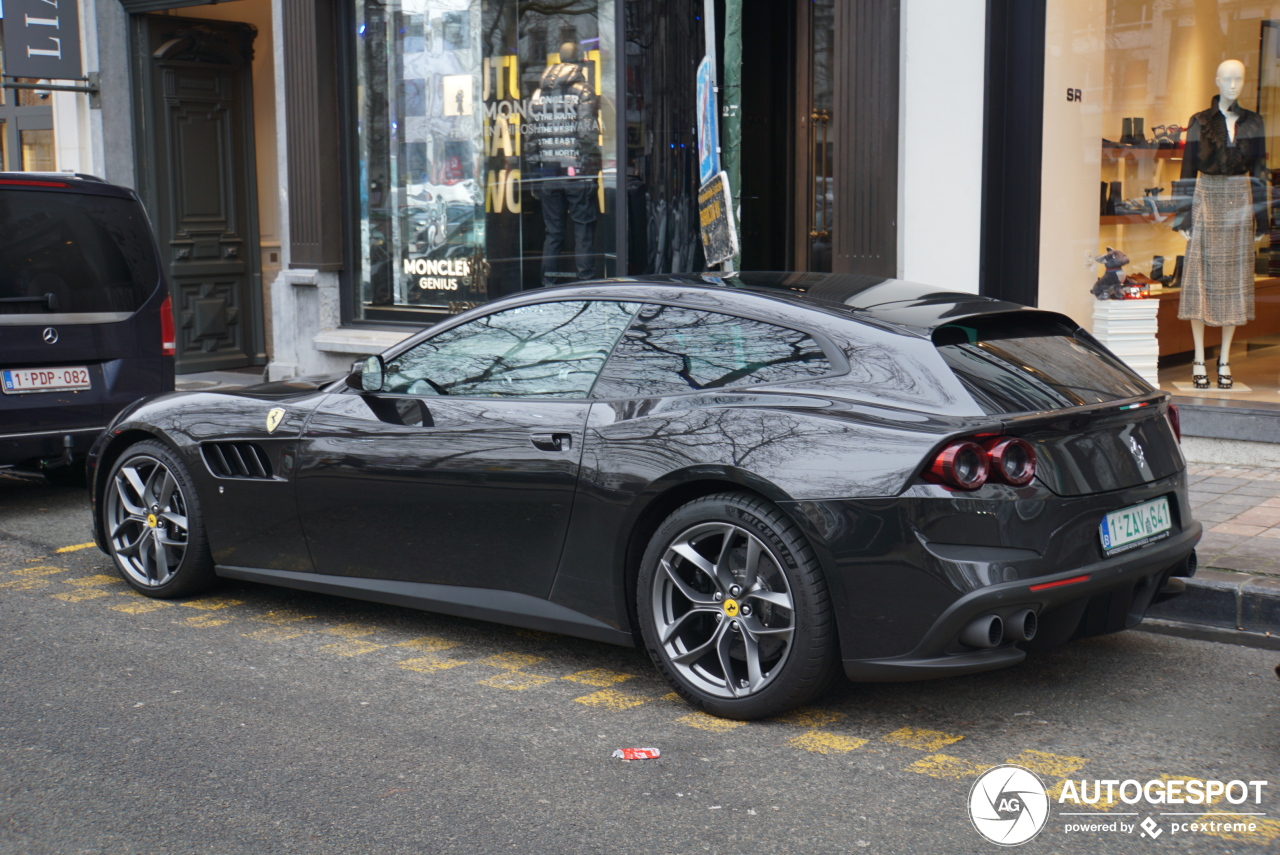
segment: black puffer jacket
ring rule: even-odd
[[[547,68],[531,101],[529,111],[530,131],[526,141],[526,158],[535,173],[544,177],[573,175],[594,175],[600,170],[601,160],[599,142],[598,101],[581,67],[571,63],[561,63]]]

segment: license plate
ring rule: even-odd
[[[1104,553],[1109,556],[1155,542],[1169,536],[1173,532],[1168,499],[1162,497],[1145,503],[1105,514],[1099,528]]]
[[[20,394],[91,389],[91,383],[88,368],[83,366],[73,366],[43,369],[9,369],[0,371],[0,389],[5,394]]]

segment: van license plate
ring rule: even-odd
[[[45,392],[89,390],[91,386],[88,368],[84,366],[72,366],[43,369],[9,369],[0,371],[0,389],[5,394],[21,394]]]
[[[1162,497],[1145,503],[1106,514],[1099,527],[1104,553],[1109,556],[1155,542],[1169,536],[1173,532],[1168,499]]]

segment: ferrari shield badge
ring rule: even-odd
[[[281,408],[273,408],[268,413],[266,417],[266,426],[269,433],[273,433],[280,423],[285,414],[285,410]]]

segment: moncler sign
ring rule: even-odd
[[[57,80],[79,79],[82,75],[79,25],[78,0],[4,0],[4,40],[5,76]]]

